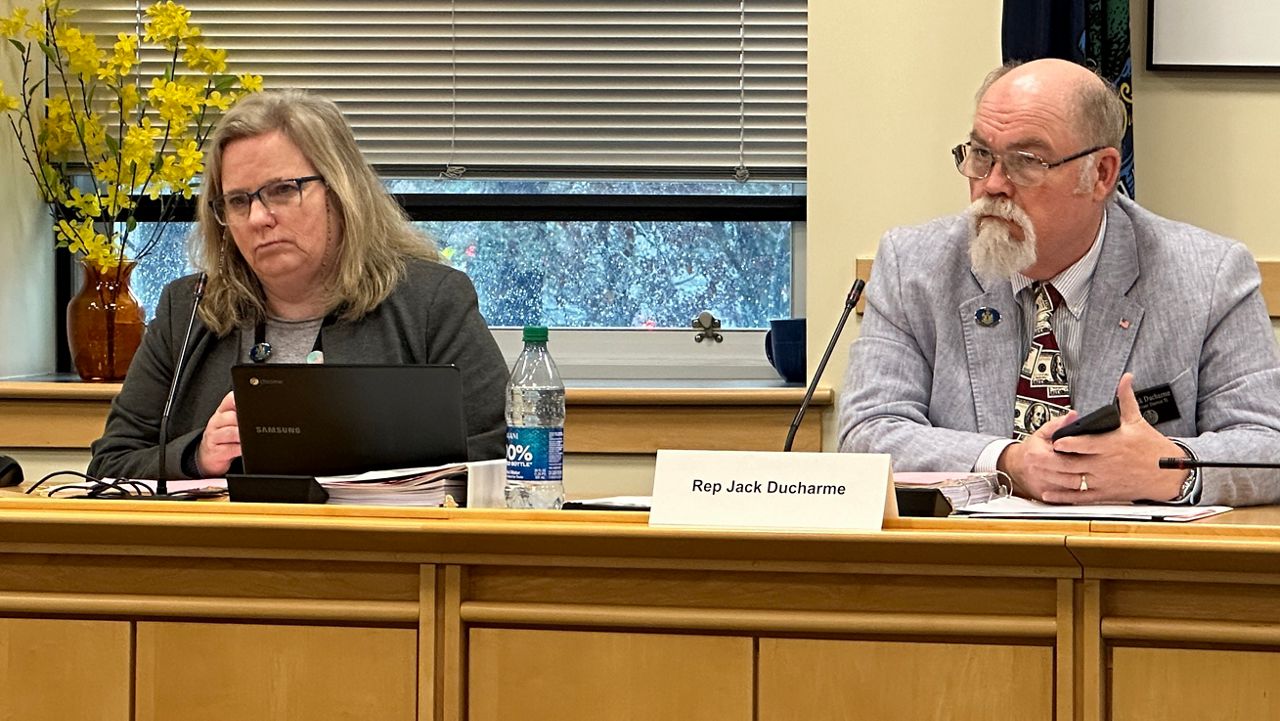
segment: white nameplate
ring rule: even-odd
[[[692,526],[779,530],[880,530],[885,516],[896,516],[896,498],[889,490],[892,481],[888,454],[658,450],[649,524],[667,526]]]

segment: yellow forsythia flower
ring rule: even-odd
[[[0,112],[5,112],[18,110],[22,108],[22,103],[17,97],[11,96],[4,92],[4,85],[2,80],[0,80]]]
[[[143,118],[141,125],[130,125],[120,145],[120,164],[125,167],[143,168],[149,167],[155,154],[156,142],[161,136],[160,129],[153,127],[149,118]]]
[[[11,38],[18,38],[21,34],[26,24],[28,9],[24,7],[19,7],[14,9],[13,13],[9,16],[5,18],[0,18],[0,37]]]
[[[70,149],[77,142],[77,132],[69,101],[65,96],[53,96],[46,101],[46,116],[41,132],[42,137],[41,150],[48,155],[57,156]]]
[[[109,269],[118,265],[119,259],[115,252],[113,239],[102,233],[97,232],[93,220],[86,219],[73,222],[62,220],[57,223],[55,230],[55,236],[58,247],[64,247],[76,254],[83,255],[85,260],[103,269]]]
[[[128,210],[133,208],[137,205],[131,197],[130,186],[124,185],[119,185],[112,183],[107,188],[103,199],[107,213],[113,217],[119,214],[123,210]]]
[[[176,151],[177,163],[184,177],[189,180],[203,171],[204,167],[202,161],[204,155],[194,139],[190,139]]]
[[[184,54],[184,60],[188,67],[194,70],[211,75],[225,73],[227,68],[226,53],[225,49],[212,50],[199,44],[189,44]]]
[[[163,43],[170,50],[176,49],[179,42],[199,37],[199,30],[189,26],[190,12],[185,8],[170,1],[156,3],[146,10],[148,20],[144,27],[144,37],[147,41]]]
[[[102,52],[97,47],[94,35],[82,33],[78,28],[64,25],[55,26],[54,34],[55,44],[68,57],[68,66],[70,70],[84,80],[88,81],[97,77],[99,68],[103,58]]]
[[[118,91],[118,99],[112,103],[111,107],[125,116],[125,121],[130,123],[130,115],[140,102],[140,93],[139,86],[135,83],[128,83],[121,86]]]
[[[167,81],[162,78],[153,78],[152,86],[147,95],[149,104],[155,108],[162,119],[179,127],[185,126],[193,113],[199,110],[203,102],[204,89],[201,81],[182,78]]]
[[[138,60],[138,38],[137,34],[119,33],[116,42],[113,46],[113,52],[98,71],[98,76],[100,80],[109,81],[126,77]]]
[[[237,96],[233,93],[224,94],[219,91],[215,90],[209,93],[204,102],[205,106],[209,108],[214,108],[221,111],[225,111],[229,109],[231,105],[235,100]]]
[[[236,75],[242,87],[246,92],[259,92],[263,90],[263,79],[261,75],[246,74]]]
[[[96,218],[100,216],[102,212],[102,207],[99,198],[96,194],[83,194],[79,189],[73,188],[71,191],[71,197],[63,200],[62,203],[68,207],[77,210],[81,216],[88,218]]]
[[[0,83],[0,116],[9,113],[18,148],[41,193],[55,215],[55,238],[58,245],[105,269],[116,265],[126,254],[136,221],[132,214],[139,193],[158,199],[163,193],[193,197],[195,179],[204,169],[202,145],[220,114],[231,108],[240,96],[263,88],[262,76],[247,73],[230,77],[226,50],[207,46],[186,7],[171,0],[157,0],[147,9],[143,33],[117,33],[110,46],[99,47],[94,35],[68,22],[74,11],[62,8],[63,0],[38,0],[0,16],[0,56],[16,48],[20,68],[10,76],[29,79],[11,96]],[[144,38],[154,53],[157,44],[165,48],[157,69],[140,66]],[[91,172],[94,191],[84,190],[85,167]]]

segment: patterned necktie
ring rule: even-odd
[[[1033,433],[1050,420],[1065,414],[1072,408],[1065,362],[1052,328],[1053,311],[1063,303],[1062,297],[1051,284],[1036,282],[1031,286],[1035,304],[1035,319],[1031,344],[1020,371],[1014,413],[1014,439],[1021,440]]]

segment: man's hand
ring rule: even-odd
[[[1108,433],[1067,437],[1052,443],[1060,462],[1054,466],[1059,472],[1075,476],[1078,482],[1083,476],[1087,483],[1088,491],[1055,490],[1045,493],[1043,500],[1053,503],[1075,503],[1124,502],[1138,500],[1168,501],[1177,497],[1187,472],[1159,468],[1158,459],[1162,457],[1180,457],[1185,455],[1181,448],[1151,426],[1143,417],[1134,393],[1132,373],[1122,375],[1117,389],[1120,411],[1120,427]]]
[[[1186,472],[1158,468],[1158,458],[1184,456],[1183,450],[1144,420],[1134,393],[1132,373],[1125,373],[1117,388],[1120,411],[1120,428],[1106,433],[1072,436],[1055,441],[1051,441],[1052,434],[1078,416],[1075,411],[1044,425],[1033,435],[1006,448],[998,460],[997,468],[1010,476],[1017,494],[1045,502],[1062,504],[1125,502],[1136,500],[1168,501],[1177,498]]]
[[[241,455],[241,448],[234,394],[230,391],[224,398],[209,420],[207,424],[196,455],[196,466],[202,477],[221,477],[229,470],[232,461]]]
[[[1022,441],[1007,446],[997,461],[997,469],[1010,477],[1016,494],[1038,500],[1049,501],[1045,494],[1056,493],[1076,493],[1079,486],[1079,474],[1062,469],[1060,455],[1055,453],[1051,437],[1058,429],[1076,420],[1078,414],[1075,410],[1044,424],[1034,433]]]

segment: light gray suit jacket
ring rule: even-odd
[[[1075,408],[1085,413],[1111,402],[1122,373],[1133,371],[1135,389],[1170,383],[1181,418],[1157,425],[1166,436],[1180,440],[1201,460],[1280,462],[1280,352],[1261,294],[1258,267],[1243,244],[1156,215],[1121,197],[1109,204],[1107,228],[1082,323],[1082,345],[1072,393]],[[967,224],[962,216],[948,216],[920,226],[890,230],[882,239],[867,290],[867,305],[859,338],[854,342],[839,410],[842,451],[890,453],[896,470],[969,470],[988,443],[1012,435],[1014,398],[1020,363],[1025,353],[1020,312],[1008,281],[983,282],[973,274],[968,257]],[[1242,505],[1280,502],[1280,472],[1230,469],[1205,469],[1200,503]],[[974,312],[983,307],[998,309],[1003,321],[992,326],[978,325]]]

